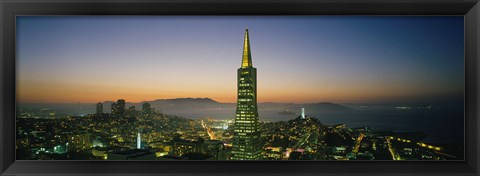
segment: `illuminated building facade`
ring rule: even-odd
[[[135,106],[130,106],[128,109],[128,113],[129,117],[135,117],[137,112]]]
[[[172,149],[172,153],[173,155],[178,157],[183,156],[190,153],[204,153],[205,151],[205,142],[202,138],[198,138],[198,140],[196,141],[185,140],[181,139],[178,137],[177,137],[172,140],[173,145]]]
[[[116,103],[112,103],[111,106],[111,114],[114,115],[117,113],[118,113],[117,106],[117,104]]]
[[[237,71],[237,80],[238,86],[237,91],[238,95],[236,113],[234,125],[234,133],[232,147],[232,160],[257,160],[261,159],[262,143],[261,143],[259,123],[257,103],[257,95],[256,68],[253,67],[250,48],[248,28],[245,32],[243,54],[241,67]]]
[[[96,113],[98,114],[102,114],[103,112],[103,104],[100,102],[98,102],[96,106]]]
[[[71,134],[67,136],[67,147],[69,151],[75,151],[77,152],[89,149],[93,147],[92,140],[92,135],[88,133],[74,133],[76,134]]]
[[[149,103],[143,103],[142,106],[142,113],[144,117],[146,117],[150,116],[152,111],[151,106]]]
[[[118,99],[116,103],[112,103],[112,114],[119,117],[124,117],[125,115],[125,100],[123,99]]]

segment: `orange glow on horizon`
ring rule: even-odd
[[[115,101],[118,99],[124,99],[128,102],[133,102],[152,101],[158,99],[189,98],[210,98],[216,101],[224,103],[235,103],[237,100],[235,84],[225,87],[200,85],[193,89],[189,86],[169,85],[171,86],[153,86],[155,85],[143,86],[127,85],[121,86],[95,85],[41,81],[19,81],[17,89],[17,101],[21,103],[73,103],[77,102],[88,103],[93,103],[107,101]],[[295,86],[284,86],[271,88],[271,85],[268,89],[262,85],[258,89],[257,102],[307,103],[329,102],[344,103],[356,103],[418,97],[439,94],[445,90],[437,90],[437,92],[429,90],[416,90],[419,88],[412,88],[397,86],[375,87],[361,86],[353,88],[346,86],[305,86],[301,87]]]

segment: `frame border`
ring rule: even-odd
[[[480,124],[478,119],[480,95],[479,90],[479,54],[480,5],[479,0],[326,0],[229,0],[150,0],[62,0],[0,0],[0,9],[1,13],[0,28],[1,37],[0,48],[1,58],[0,63],[0,171],[1,175],[136,175],[242,175],[246,174],[257,175],[390,175],[463,175],[468,176],[479,175],[480,165],[479,161],[480,147],[479,132]],[[15,161],[15,19],[16,15],[464,15],[465,19],[465,130],[465,161],[419,162],[406,161],[398,162],[389,162],[375,161],[367,162],[355,161],[343,162],[329,161],[325,162],[251,161],[247,162],[235,161],[183,161],[179,162],[165,161],[24,161]]]

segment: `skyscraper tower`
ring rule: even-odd
[[[149,117],[151,114],[151,105],[149,103],[146,103],[142,104],[142,113],[143,117]]]
[[[111,107],[112,107],[111,111],[112,115],[123,118],[124,116],[125,118],[125,100],[123,99],[118,99],[116,103],[112,103]]]
[[[237,71],[237,81],[238,87],[237,89],[238,93],[236,113],[234,125],[234,132],[232,150],[232,160],[257,160],[261,159],[262,145],[260,135],[257,101],[257,91],[256,68],[253,68],[250,47],[248,29],[245,29],[244,45],[243,50],[243,54],[241,66]]]
[[[96,106],[96,113],[99,114],[99,115],[103,113],[103,104],[100,102],[98,102]]]
[[[125,117],[125,112],[126,110],[125,105],[126,103],[124,99],[119,99],[116,104],[117,106],[118,114],[116,115],[119,115],[121,117]]]
[[[117,104],[116,103],[112,103],[111,106],[111,113],[112,115],[116,115],[118,112]]]

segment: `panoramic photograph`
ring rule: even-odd
[[[464,160],[465,122],[464,16],[16,16],[16,160],[146,160],[169,161],[193,160],[216,161],[281,160],[285,161],[300,160],[323,161],[337,160],[424,161]]]

